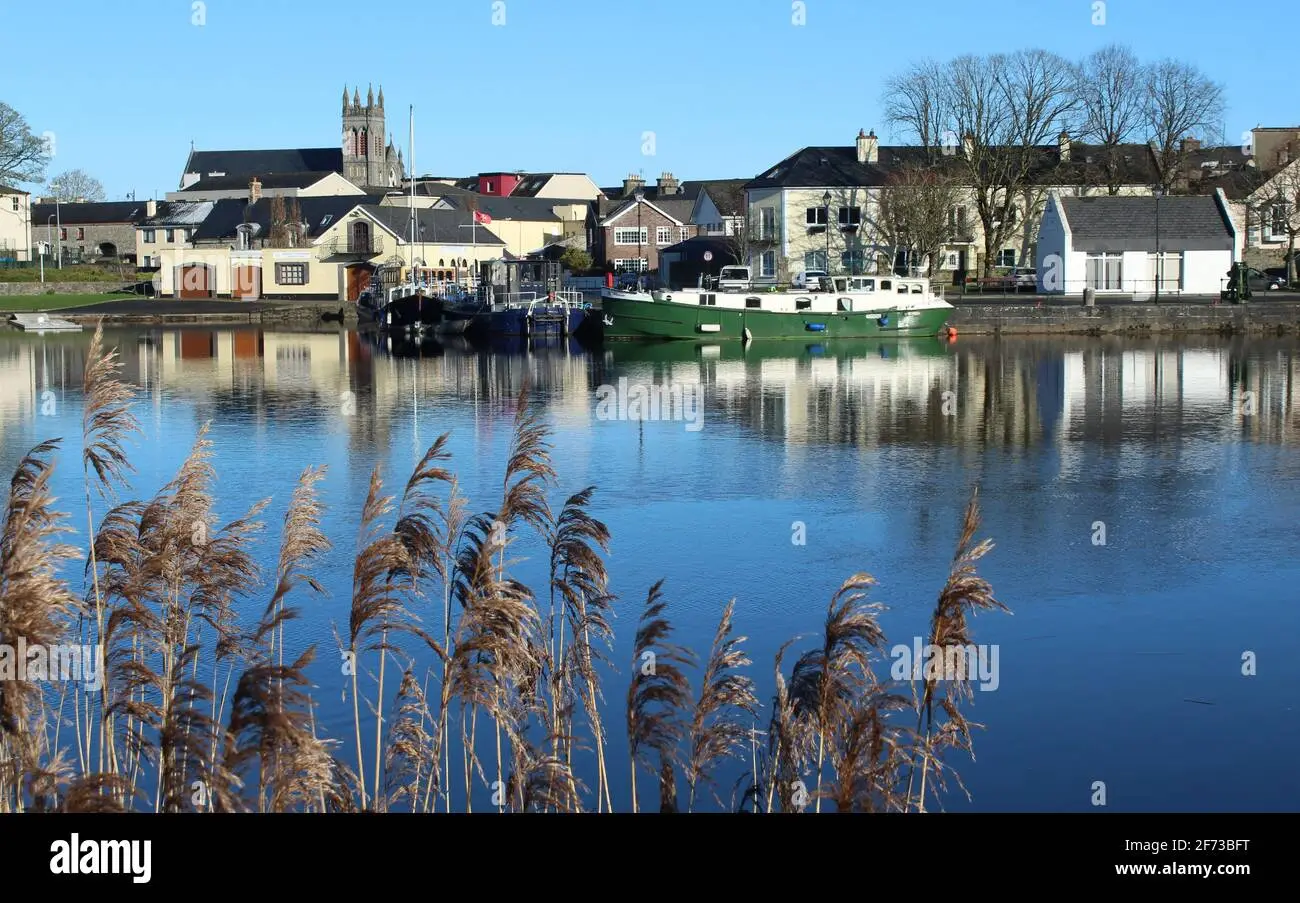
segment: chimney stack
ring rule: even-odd
[[[861,164],[878,163],[878,139],[873,130],[868,134],[860,129],[856,141],[856,154],[857,162]]]
[[[157,204],[156,200],[151,199],[146,201],[146,216],[151,218],[157,215]]]
[[[964,156],[969,159],[973,156],[974,146],[974,136],[968,132],[963,138],[962,143],[962,151]]]
[[[249,200],[250,204],[255,204],[262,198],[261,183],[257,177],[253,177],[250,182],[249,191]]]
[[[629,176],[623,180],[623,197],[631,197],[635,191],[644,187],[644,179],[640,176],[636,174],[629,174]]]
[[[1068,132],[1063,130],[1058,136],[1059,158],[1061,162],[1070,162],[1071,142]]]
[[[1199,140],[1191,137],[1185,137],[1179,141],[1179,148],[1181,152],[1191,153],[1200,149],[1201,144]]]
[[[669,196],[678,194],[680,191],[680,183],[670,172],[663,172],[659,177],[656,187],[658,196]]]

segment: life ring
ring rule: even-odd
[[[943,335],[950,341],[955,341],[958,334],[956,328],[951,326],[946,326],[943,331]]]

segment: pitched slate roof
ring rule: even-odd
[[[0,184],[0,194],[11,194],[28,195],[30,193],[19,189]]]
[[[1154,251],[1157,231],[1157,200],[1153,197],[1102,196],[1086,198],[1066,197],[1060,200],[1072,237],[1074,251]],[[1215,196],[1167,196],[1158,201],[1158,228],[1160,244],[1164,250],[1233,250],[1233,232],[1230,221]]]
[[[57,216],[61,225],[110,225],[137,222],[146,215],[146,205],[144,201],[126,201],[120,202],[62,203],[43,203],[32,205],[32,222],[45,222],[48,217]]]
[[[706,193],[723,216],[740,216],[744,214],[746,207],[746,197],[745,186],[749,180],[743,179],[719,180],[703,181],[698,183],[700,193]]]
[[[198,173],[202,178],[214,173],[232,177],[245,178],[272,173],[334,172],[342,174],[343,168],[342,147],[328,148],[304,148],[292,149],[191,151],[185,167],[185,173]]]
[[[237,233],[237,227],[246,222],[258,225],[258,238],[269,236],[271,225],[271,208],[274,199],[263,198],[251,206],[246,200],[236,198],[214,201],[212,210],[195,231],[193,238],[195,242],[207,241],[220,243],[235,240]],[[297,204],[303,220],[308,224],[308,237],[317,237],[360,204],[376,202],[380,199],[370,196],[343,196],[293,199]]]
[[[416,208],[417,229],[422,229],[421,238],[424,243],[454,244],[505,245],[504,241],[491,231],[491,226],[480,225],[475,229],[468,228],[474,223],[469,211],[432,208]],[[364,205],[363,209],[369,215],[405,241],[410,234],[410,208],[403,206],[382,206],[376,203]]]
[[[252,178],[257,177],[263,189],[307,188],[318,183],[329,176],[331,172],[310,171],[306,172],[287,172],[283,173],[269,172],[263,174],[212,176],[205,176],[186,188],[185,191],[209,191],[247,189]]]
[[[694,199],[687,199],[674,195],[666,195],[653,201],[647,193],[645,203],[652,204],[664,213],[683,224],[690,223],[695,203]],[[613,200],[602,198],[597,202],[597,218],[603,223],[619,216],[624,212],[636,208],[636,198],[617,199]]]
[[[507,197],[488,196],[467,193],[448,196],[444,199],[458,210],[468,210],[471,203],[494,220],[521,220],[543,222],[561,222],[560,217],[555,214],[554,207],[565,202],[547,198],[517,197],[513,194]],[[587,203],[580,201],[573,201],[572,203]]]
[[[199,225],[210,215],[217,201],[179,201],[158,203],[155,216],[145,218],[139,222],[139,226],[182,226]]]

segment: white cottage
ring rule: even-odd
[[[1158,295],[1219,295],[1234,260],[1241,260],[1242,237],[1234,225],[1228,202],[1221,188],[1212,195],[1161,197],[1104,196],[1098,197],[1064,197],[1052,192],[1044,212],[1037,245],[1037,276],[1039,293],[1080,294],[1088,287],[1100,294],[1128,294],[1142,299]]]

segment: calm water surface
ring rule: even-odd
[[[1112,810],[1294,810],[1300,807],[1300,778],[1291,766],[1300,747],[1297,541],[1300,537],[1300,345],[1288,340],[1155,342],[1069,339],[755,346],[548,346],[381,348],[352,332],[279,332],[248,329],[111,330],[108,340],[121,348],[146,436],[133,448],[135,494],[149,496],[174,474],[204,421],[211,423],[219,514],[231,520],[259,498],[272,498],[259,561],[274,566],[280,516],[303,466],[328,465],[321,491],[335,552],[318,572],[331,594],[323,601],[303,599],[304,618],[292,625],[300,648],[315,642],[324,659],[314,675],[324,732],[351,737],[351,702],[342,702],[333,629],[345,632],[356,527],[371,468],[382,462],[394,492],[436,435],[450,431],[454,465],[474,511],[497,507],[516,394],[526,380],[550,423],[560,483],[553,500],[595,483],[595,512],[611,528],[611,588],[621,597],[614,660],[622,673],[607,679],[612,763],[627,761],[621,720],[634,626],[649,586],[662,577],[678,639],[705,653],[723,604],[733,597],[763,703],[770,701],[772,659],[782,642],[802,634],[796,650],[815,645],[828,600],[846,576],[864,570],[876,576],[890,645],[922,636],[946,573],[968,490],[980,484],[986,534],[997,543],[981,570],[1013,614],[977,618],[974,641],[999,646],[999,684],[974,700],[976,762],[952,757],[973,799],[950,793],[948,810],[1089,810],[1093,781],[1104,781]],[[32,444],[57,435],[66,440],[55,490],[79,521],[80,378],[89,335],[39,337],[0,332],[0,468],[7,475]],[[598,417],[597,389],[626,385],[701,385],[703,418],[697,430],[684,420],[611,420]],[[518,575],[535,587],[545,586],[543,551],[533,545]],[[615,798],[626,797],[626,765],[615,769]],[[1258,673],[1243,677],[1244,653],[1254,653]]]

